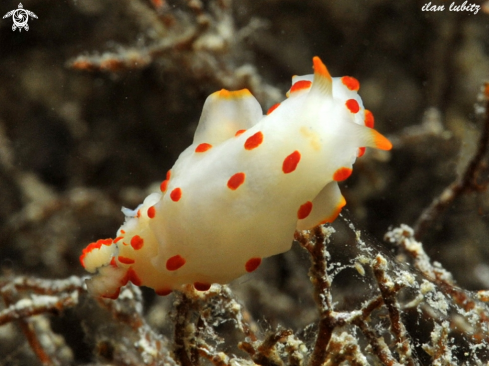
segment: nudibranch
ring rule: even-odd
[[[388,139],[373,129],[374,118],[371,112],[365,109],[358,93],[359,83],[355,78],[347,76],[332,78],[319,57],[313,57],[314,75],[294,76],[286,100],[271,107],[265,116],[258,102],[247,89],[236,91],[221,90],[210,95],[205,102],[193,142],[180,156],[161,184],[159,192],[150,194],[135,210],[123,209],[126,218],[115,239],[102,239],[88,245],[79,259],[86,270],[95,274],[87,283],[89,291],[98,296],[117,299],[121,287],[129,281],[136,285],[153,288],[158,295],[166,295],[184,285],[193,284],[196,290],[207,291],[213,283],[224,284],[258,268],[264,258],[290,250],[295,230],[303,230],[335,220],[345,203],[337,183],[349,177],[356,158],[364,153],[366,146],[389,150],[392,146]]]

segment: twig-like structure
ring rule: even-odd
[[[33,316],[52,312],[57,313],[67,308],[73,307],[78,304],[78,295],[82,288],[82,282],[80,278],[73,276],[65,280],[44,280],[35,278],[23,277],[17,277],[11,281],[3,282],[0,286],[0,294],[4,301],[6,308],[0,312],[0,326],[12,321],[16,321],[35,355],[43,365],[60,365],[63,363],[56,353],[46,351],[46,349],[53,349],[52,344],[48,344],[52,339],[51,330],[47,327],[42,328],[36,326],[36,320]],[[40,295],[32,295],[30,299],[21,299],[19,291],[25,290],[29,290]]]
[[[400,285],[396,286],[396,282],[387,274],[388,264],[387,260],[379,254],[375,259],[373,266],[373,271],[379,287],[384,303],[388,310],[391,323],[391,328],[390,328],[395,340],[400,363],[404,365],[413,366],[417,364],[413,358],[413,349],[405,326],[402,321],[400,306],[396,296],[399,294]]]
[[[188,334],[188,325],[191,321],[190,317],[195,309],[196,310],[197,303],[192,301],[192,299],[185,293],[179,293],[177,300],[175,303],[175,310],[176,314],[174,318],[175,329],[174,330],[174,352],[177,362],[182,366],[198,365],[199,363],[198,350],[195,344],[193,334]]]
[[[315,299],[319,309],[320,315],[318,334],[313,353],[310,362],[310,366],[318,366],[323,364],[326,357],[326,350],[334,329],[338,324],[338,318],[333,315],[332,297],[330,292],[331,282],[327,272],[327,262],[328,254],[326,250],[326,233],[322,227],[317,227],[314,231],[314,242],[310,240],[309,233],[300,234],[296,233],[296,238],[301,244],[311,255],[312,265],[309,273],[313,281],[315,292]]]
[[[480,98],[484,101],[484,108],[477,109],[479,115],[483,114],[483,128],[477,146],[476,152],[463,172],[455,181],[445,188],[443,192],[437,197],[431,203],[421,214],[414,226],[415,238],[418,239],[422,238],[428,228],[452,203],[457,197],[465,193],[482,191],[486,189],[489,182],[479,183],[477,181],[478,175],[483,166],[483,162],[489,148],[489,83],[486,83],[483,88],[483,91]]]
[[[400,246],[413,259],[413,263],[417,270],[421,273],[435,285],[439,287],[450,298],[452,305],[458,307],[460,312],[467,316],[472,328],[469,332],[471,338],[489,341],[489,309],[481,303],[484,299],[468,292],[456,286],[451,274],[438,263],[435,267],[424,250],[422,244],[415,239],[413,229],[404,224],[399,227],[386,233],[385,239],[390,242]],[[445,330],[438,328],[440,331],[447,332]],[[449,304],[444,307],[448,308]]]
[[[178,365],[170,354],[169,347],[169,343],[166,338],[154,331],[147,322],[143,314],[143,304],[141,291],[135,286],[129,283],[120,294],[117,300],[98,299],[98,303],[104,308],[108,310],[114,320],[119,324],[123,324],[128,326],[130,330],[127,334],[119,336],[126,338],[123,341],[134,340],[133,346],[128,349],[125,354],[115,355],[114,360],[120,359],[121,363],[135,365],[141,365],[141,364],[154,366],[165,365]]]
[[[378,359],[386,365],[398,365],[399,363],[393,356],[391,351],[384,341],[380,338],[370,326],[368,321],[374,310],[379,309],[385,303],[389,304],[392,328],[397,329],[397,338],[406,340],[406,332],[400,321],[398,307],[395,298],[401,287],[400,283],[394,284],[391,280],[387,280],[386,267],[386,260],[380,255],[376,257],[373,263],[374,269],[381,291],[381,296],[376,297],[368,302],[359,310],[348,312],[340,312],[334,311],[331,290],[331,280],[327,270],[327,259],[329,255],[326,246],[332,231],[320,226],[313,229],[313,235],[308,232],[296,233],[296,239],[310,253],[312,262],[310,277],[315,289],[315,297],[320,315],[315,345],[309,361],[309,366],[319,366],[324,364],[327,358],[331,358],[334,350],[340,354],[344,352],[329,344],[336,328],[340,328],[349,325],[354,325],[359,328],[366,338]],[[414,362],[410,355],[410,344],[406,342],[401,349],[402,361]],[[392,284],[392,288],[387,288],[387,283]]]
[[[184,70],[196,79],[212,80],[215,84],[233,90],[247,88],[259,99],[270,105],[279,101],[281,94],[277,89],[265,83],[258,74],[255,68],[249,64],[241,65],[239,44],[258,28],[263,28],[265,23],[256,20],[239,30],[235,27],[232,11],[232,0],[210,0],[206,5],[200,0],[183,0],[181,6],[186,12],[176,12],[166,1],[154,0],[152,8],[142,1],[132,1],[131,5],[135,19],[148,35],[148,44],[118,48],[116,52],[105,52],[101,54],[81,55],[69,61],[67,66],[77,70],[93,72],[94,71],[117,73],[128,70],[144,68],[156,61],[163,59],[166,66],[175,70]]]

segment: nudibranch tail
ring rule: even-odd
[[[135,210],[123,209],[126,219],[114,239],[102,239],[88,245],[79,259],[87,271],[96,274],[86,283],[90,293],[107,298],[117,298],[121,287],[132,281],[134,285],[152,287],[158,295],[164,296],[191,283],[197,291],[207,291],[213,283],[225,283],[258,269],[264,258],[290,250],[294,230],[303,230],[334,221],[346,203],[337,184],[351,176],[355,159],[364,153],[367,146],[389,151],[392,146],[389,140],[375,130],[373,114],[364,108],[362,100],[358,94],[360,83],[352,76],[332,77],[319,57],[313,57],[314,74],[293,77],[286,99],[270,108],[265,116],[258,102],[247,89],[236,91],[221,90],[210,95],[205,102],[193,142],[179,157],[160,186],[160,192],[151,194]]]

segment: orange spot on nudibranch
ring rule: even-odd
[[[140,208],[137,212],[137,216],[136,214],[137,218],[140,218],[141,215]]]
[[[263,135],[261,131],[257,132],[248,138],[245,143],[244,146],[246,150],[251,150],[259,146],[263,141]]]
[[[342,167],[335,171],[335,172],[333,175],[333,180],[338,181],[342,181],[347,179],[352,173],[352,169],[344,167]]]
[[[240,130],[239,130],[235,133],[235,137],[237,137],[244,133],[245,132],[247,131],[244,129]]]
[[[281,103],[277,103],[273,105],[268,109],[267,114],[268,115],[272,113],[273,111],[279,107]]]
[[[357,157],[361,157],[365,154],[366,148],[364,147],[360,147],[358,148]]]
[[[162,193],[166,192],[169,182],[169,181],[171,177],[171,170],[168,170],[166,174],[166,180],[164,180],[160,185],[160,189]]]
[[[135,263],[135,260],[133,259],[121,256],[118,256],[118,261],[124,264],[131,264]]]
[[[308,217],[312,210],[313,205],[312,202],[308,201],[307,202],[300,206],[299,211],[298,209],[297,215],[298,219],[304,219]]]
[[[147,213],[148,217],[151,219],[155,217],[156,211],[154,206],[152,206],[148,208]]]
[[[344,76],[341,78],[341,82],[350,90],[354,91],[358,91],[360,87],[360,83],[359,82],[356,78],[348,76]]]
[[[121,233],[124,234],[125,234],[125,230],[121,230]]]
[[[201,153],[207,151],[212,148],[212,145],[207,143],[202,143],[198,145],[195,150],[196,153]]]
[[[127,280],[131,282],[135,285],[137,286],[141,286],[142,285],[142,281],[134,270],[133,268],[129,268],[126,275]]]
[[[170,198],[173,200],[171,201],[177,202],[181,199],[182,193],[181,189],[179,188],[174,188],[170,194]]]
[[[282,171],[286,174],[290,173],[296,170],[297,166],[300,161],[301,157],[301,154],[296,150],[291,154],[286,157],[283,162]]]
[[[246,262],[245,267],[246,271],[250,273],[251,272],[255,271],[260,265],[262,261],[262,259],[258,257],[253,257]]]
[[[174,271],[180,268],[184,265],[185,265],[186,261],[183,257],[179,255],[175,255],[167,260],[166,265],[167,270],[170,271]]]
[[[232,190],[236,190],[239,186],[243,184],[245,180],[245,173],[240,172],[235,174],[228,180],[227,184],[228,188]]]
[[[114,239],[113,243],[116,243],[122,239],[123,239],[123,236],[121,236],[117,237],[116,239]]]
[[[292,93],[310,88],[312,84],[312,82],[307,80],[301,80],[293,84],[290,90],[290,93]]]
[[[365,114],[364,121],[365,126],[372,128],[374,127],[374,117],[371,111],[369,110],[365,110]]]
[[[155,290],[155,293],[160,296],[165,296],[169,295],[172,291],[172,289],[162,289],[158,290]]]
[[[197,282],[196,282],[193,284],[195,289],[199,291],[206,291],[210,289],[211,285],[212,284]]]
[[[348,99],[345,104],[348,109],[349,109],[351,113],[357,113],[360,109],[358,102],[354,99]]]
[[[164,180],[160,185],[160,189],[162,192],[166,192],[169,181],[168,180]]]
[[[138,235],[134,235],[136,236],[133,236],[130,243],[134,250],[138,250],[142,248],[144,244],[144,240]]]

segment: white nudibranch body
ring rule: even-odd
[[[89,245],[80,257],[81,264],[90,272],[96,273],[87,283],[90,291],[99,296],[116,299],[122,286],[128,282],[153,288],[160,295],[165,295],[185,284],[193,284],[197,290],[206,291],[212,283],[226,283],[256,269],[263,258],[290,250],[295,230],[308,229],[320,224],[332,222],[345,204],[337,183],[351,175],[353,161],[369,146],[387,150],[392,146],[386,138],[373,129],[373,115],[365,109],[358,94],[359,84],[353,77],[332,78],[320,58],[314,57],[314,75],[295,77],[287,99],[271,108],[265,116],[258,102],[246,89],[233,92],[224,90],[214,93],[207,98],[192,144],[180,156],[161,185],[161,192],[150,194],[135,211],[124,209],[126,219],[114,239],[103,239]]]

